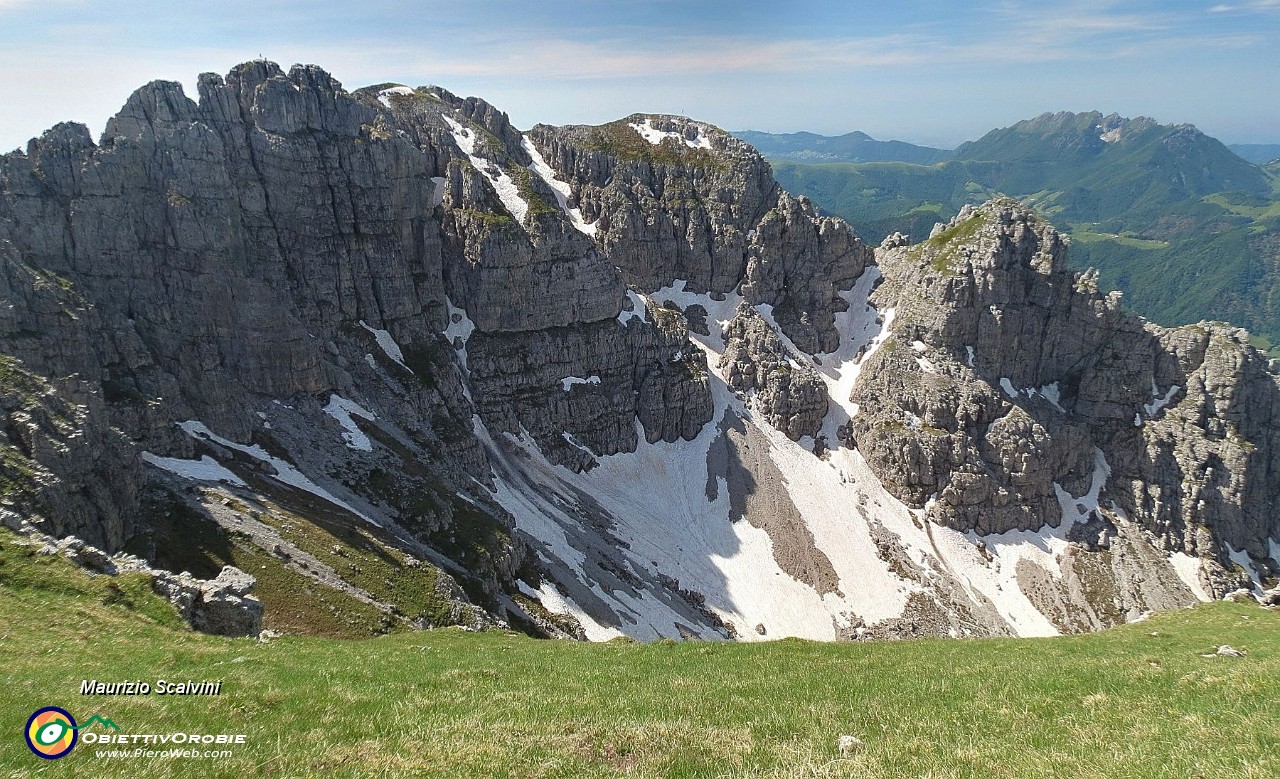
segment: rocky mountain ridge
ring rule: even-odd
[[[257,61],[200,78],[198,103],[171,82],[154,82],[134,94],[96,145],[82,126],[59,125],[0,163],[0,255],[5,271],[0,327],[6,419],[3,501],[42,531],[180,560],[187,547],[159,542],[167,532],[214,538],[209,556],[271,554],[270,570],[308,587],[334,588],[382,609],[384,626],[505,621],[546,635],[822,638],[1056,632],[1095,628],[1260,581],[1276,571],[1276,380],[1239,335],[1217,326],[1166,331],[1140,322],[1064,267],[1064,242],[1013,202],[997,201],[965,214],[923,244],[870,249],[846,226],[779,188],[761,156],[725,132],[681,117],[636,115],[598,127],[535,127],[523,134],[494,106],[439,89],[385,84],[348,93],[322,69]]]

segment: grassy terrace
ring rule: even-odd
[[[141,581],[90,578],[60,560],[35,555],[0,531],[0,745],[0,777],[268,776],[597,777],[1276,777],[1280,765],[1280,613],[1249,605],[1220,604],[1167,614],[1105,633],[1051,640],[974,640],[826,645],[789,640],[757,645],[717,643],[589,644],[543,641],[499,632],[472,634],[450,629],[358,640],[286,637],[267,643],[210,637],[184,631]],[[242,732],[249,738],[229,759],[102,758],[85,742],[56,763],[37,760],[18,735],[31,711],[46,705],[62,705],[83,723],[94,713],[112,718],[124,733]],[[83,679],[223,680],[219,697],[80,697]],[[857,735],[867,747],[843,758],[835,745],[840,734]],[[1200,656],[1223,642],[1249,651],[1244,659]]]

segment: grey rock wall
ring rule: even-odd
[[[1101,504],[1124,512],[1173,550],[1225,556],[1223,541],[1263,562],[1269,556],[1268,539],[1280,534],[1280,485],[1275,464],[1280,447],[1280,384],[1242,332],[1213,322],[1166,330],[1124,313],[1117,295],[1101,295],[1091,274],[1077,275],[1066,268],[1066,240],[1012,200],[998,200],[964,211],[925,243],[882,250],[879,258],[886,280],[872,298],[879,308],[895,308],[894,335],[873,357],[853,395],[863,411],[853,420],[853,438],[887,486],[911,505],[922,506],[933,497],[934,517],[949,525],[982,533],[1056,525],[1061,515],[1055,484],[1077,497],[1086,492],[1095,466],[1094,449],[1102,450],[1111,473]]]
[[[411,542],[445,549],[471,515],[482,514],[493,550],[449,569],[495,609],[531,555],[492,495],[492,435],[530,439],[551,462],[577,471],[642,444],[694,439],[713,417],[713,382],[705,352],[688,338],[720,327],[703,307],[635,309],[640,296],[684,281],[686,292],[742,296],[717,367],[727,384],[793,440],[817,435],[831,410],[825,382],[808,359],[840,348],[835,322],[855,281],[876,262],[884,280],[869,302],[896,312],[889,339],[862,365],[848,437],[892,494],[949,526],[987,534],[1059,524],[1063,496],[1087,493],[1101,452],[1110,470],[1099,511],[1126,514],[1168,549],[1217,557],[1219,587],[1235,582],[1226,544],[1263,562],[1280,532],[1280,385],[1242,332],[1214,323],[1165,330],[1139,320],[1066,266],[1067,241],[1024,208],[1004,199],[966,210],[920,245],[889,242],[877,255],[844,224],[780,189],[752,147],[709,125],[677,117],[637,115],[598,127],[535,127],[524,135],[496,107],[437,88],[347,91],[319,68],[257,62],[200,77],[197,101],[169,81],[138,89],[95,143],[83,125],[58,124],[20,152],[0,157],[0,454],[0,502],[57,535],[72,533],[113,551],[137,532],[139,494],[152,474],[140,453],[191,459],[210,452],[278,481],[279,469],[247,452],[268,453],[331,491],[351,515],[377,516]],[[352,450],[326,408],[336,394],[369,410],[368,449]],[[529,168],[539,154],[568,188],[567,197]],[[197,440],[176,426],[193,419],[223,438]],[[653,144],[631,126],[668,136]]]

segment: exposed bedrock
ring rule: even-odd
[[[800,363],[790,354],[777,333],[752,306],[744,302],[725,329],[726,348],[720,358],[719,367],[729,388],[740,393],[754,393],[754,405],[764,416],[768,422],[794,440],[807,436],[816,437],[828,410],[829,402],[826,387],[821,378],[812,368]]]
[[[873,356],[852,396],[862,410],[853,420],[854,439],[886,486],[912,506],[931,505],[933,517],[953,527],[986,533],[1058,524],[1060,489],[1078,498],[1086,492],[1099,448],[1111,473],[1100,500],[1121,509],[1176,551],[1214,551],[1200,528],[1261,561],[1271,555],[1267,539],[1280,534],[1276,505],[1280,497],[1280,384],[1242,332],[1214,322],[1166,330],[1122,312],[1117,294],[1100,295],[1092,275],[1071,273],[1066,264],[1067,241],[1014,201],[998,200],[966,209],[922,244],[884,249],[879,258],[886,280],[871,298],[878,308],[894,308],[893,336]]]
[[[215,482],[182,469],[233,476],[232,487],[337,521],[382,527],[388,540],[439,566],[498,615],[547,573],[585,601],[608,599],[585,578],[565,583],[571,567],[514,516],[535,509],[573,526],[591,497],[543,485],[542,502],[508,503],[529,470],[565,485],[624,469],[623,452],[654,458],[660,441],[687,455],[720,410],[746,408],[796,442],[839,426],[892,496],[948,527],[985,534],[1074,523],[1085,539],[1142,528],[1161,550],[1204,558],[1204,585],[1216,593],[1243,582],[1245,553],[1264,576],[1280,524],[1280,385],[1242,332],[1213,322],[1166,330],[1141,321],[1066,266],[1067,241],[1023,207],[1004,199],[966,210],[917,246],[891,240],[877,256],[843,224],[779,188],[760,154],[717,128],[679,117],[637,114],[599,127],[536,127],[522,134],[497,107],[436,88],[381,85],[349,93],[320,68],[255,62],[200,77],[198,102],[169,81],[139,88],[96,143],[83,125],[61,124],[0,161],[0,435],[1,505],[55,535],[74,534],[112,552],[142,531],[139,506],[146,484]],[[804,513],[832,490],[800,496],[796,467],[809,457],[766,427],[726,432],[724,448],[769,485],[748,501],[761,516],[705,530],[713,537],[764,530],[787,557],[780,571],[825,597],[837,594],[841,555],[820,547],[848,537]],[[1017,572],[1068,629],[1186,600],[1187,592],[1135,584],[1158,566],[1126,567],[1112,558],[1089,558],[1124,606],[1082,617],[1071,592],[1050,593],[1042,570]],[[666,587],[658,553],[635,562],[636,593],[665,591],[684,622],[721,619],[682,587]],[[949,584],[924,632],[951,633],[968,620],[999,625],[994,609]],[[926,527],[880,490],[853,453],[817,450],[812,468],[855,469],[877,499],[874,511]],[[607,548],[613,520],[601,508],[577,531]],[[873,545],[898,559],[881,527]]]

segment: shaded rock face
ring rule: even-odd
[[[550,458],[580,470],[594,465],[594,456],[635,451],[638,441],[637,420],[647,441],[690,439],[710,420],[712,409],[705,354],[688,346],[682,317],[661,318],[656,326],[634,320],[625,328],[612,321],[544,330],[532,335],[476,334],[468,342],[468,365],[478,410],[491,431],[518,434],[524,429]]]
[[[895,309],[894,335],[874,357],[853,395],[863,411],[852,420],[853,439],[886,485],[909,504],[931,507],[930,515],[955,528],[988,534],[1058,523],[1061,501],[1085,493],[1100,450],[1110,474],[1101,504],[1125,513],[1177,551],[1210,551],[1198,527],[1261,560],[1271,555],[1266,541],[1280,530],[1275,507],[1280,497],[1275,458],[1280,451],[1280,385],[1242,332],[1211,323],[1172,329],[1159,328],[1122,312],[1117,295],[1099,295],[1094,278],[1067,270],[1065,240],[1013,201],[999,200],[964,211],[921,245],[884,249],[879,259],[887,280],[873,296],[876,306]]]
[[[871,256],[844,226],[779,193],[764,162],[749,148],[708,127],[716,146],[702,157],[667,161],[658,172],[626,155],[564,148],[618,182],[598,192],[557,164],[546,169],[579,190],[566,199],[533,162],[556,157],[552,127],[525,137],[493,105],[434,89],[347,92],[321,69],[258,61],[200,77],[197,102],[173,82],[153,82],[133,94],[96,144],[82,125],[59,124],[20,152],[0,157],[0,293],[10,305],[0,309],[5,431],[3,500],[54,534],[77,534],[113,551],[136,533],[140,490],[153,472],[139,457],[201,458],[256,468],[278,481],[293,467],[345,510],[398,524],[421,536],[450,537],[456,511],[427,509],[415,495],[462,493],[490,483],[487,432],[528,434],[553,462],[578,470],[641,443],[694,438],[713,415],[706,355],[689,344],[684,317],[638,311],[620,320],[629,280],[646,260],[656,261],[652,281],[670,282],[676,270],[724,291],[740,285],[750,262],[774,268],[766,296],[799,338],[815,339],[823,318],[802,312],[810,296],[832,311],[837,288],[858,274]],[[491,550],[474,591],[510,590],[524,555],[520,540],[500,536],[511,548]],[[640,205],[662,224],[681,223],[682,239],[664,232],[656,252],[640,252],[642,238],[618,212],[610,229],[601,214]],[[333,396],[369,415],[347,420],[370,442],[368,452],[334,449]],[[697,181],[698,217],[670,199],[636,201],[624,193],[661,178],[674,190]],[[580,202],[595,235],[566,216]],[[489,499],[483,509],[509,528],[511,519]],[[217,439],[177,426],[195,420]],[[367,418],[379,432],[371,438],[359,429]],[[747,236],[767,215],[771,228]],[[781,291],[792,278],[795,300]]]

